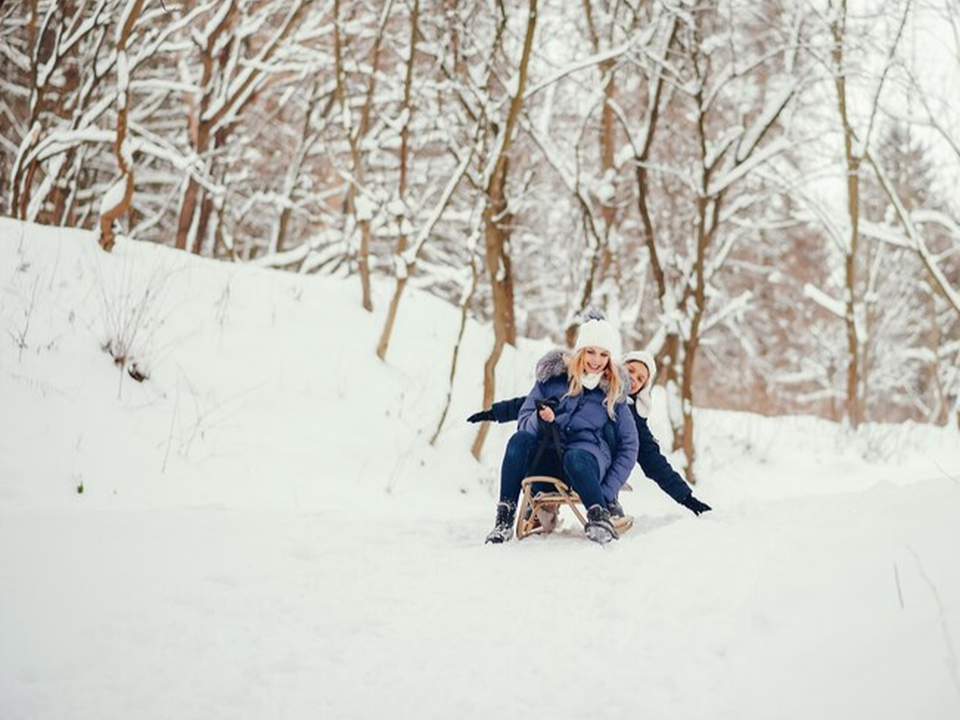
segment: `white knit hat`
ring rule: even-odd
[[[621,353],[621,343],[619,334],[612,324],[602,318],[591,317],[580,325],[574,351],[578,351],[586,347],[595,347],[607,350],[614,358]]]
[[[641,362],[648,368],[649,376],[646,383],[642,386],[635,399],[637,411],[640,416],[645,418],[649,417],[651,406],[651,389],[654,383],[655,374],[657,370],[655,361],[651,353],[641,350],[627,353],[622,359],[624,366],[629,362]]]

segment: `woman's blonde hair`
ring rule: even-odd
[[[583,387],[581,378],[585,371],[586,361],[586,348],[582,348],[572,355],[564,355],[564,361],[569,379],[567,395],[573,397],[583,392]],[[607,382],[607,390],[604,402],[609,416],[612,420],[616,419],[615,405],[621,394],[622,384],[619,370],[611,356],[603,372],[603,376]]]

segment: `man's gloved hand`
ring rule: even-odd
[[[696,515],[698,516],[705,512],[712,510],[710,506],[697,499],[692,493],[686,499],[682,501],[683,505]]]
[[[471,415],[467,418],[467,422],[474,423],[486,421],[494,421],[495,417],[492,409],[477,412]]]
[[[618,500],[614,499],[614,500],[608,502],[607,507],[611,517],[619,518],[624,516],[624,511]]]

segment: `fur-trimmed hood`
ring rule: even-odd
[[[561,348],[557,348],[546,353],[538,362],[536,368],[536,379],[540,384],[561,376],[567,377],[567,369],[565,358],[571,356],[570,352]],[[620,364],[614,363],[615,368],[619,374],[621,382],[620,393],[616,399],[616,403],[627,402],[630,385],[630,379],[628,371]],[[601,378],[599,386],[605,394],[609,391],[609,383],[605,376]],[[609,362],[614,362],[612,356]]]

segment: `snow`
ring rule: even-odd
[[[113,211],[122,204],[126,191],[127,179],[125,174],[116,180],[110,187],[103,196],[101,200],[100,211],[101,216]]]
[[[395,197],[387,203],[386,208],[388,213],[394,216],[404,216],[407,209],[403,201],[399,197]]]
[[[467,324],[450,416],[435,448],[428,445],[442,408],[460,312],[410,287],[403,301],[386,364],[373,355],[392,285],[375,285],[373,315],[359,308],[359,282],[220,263],[121,238],[110,255],[98,250],[94,233],[0,221],[0,402],[0,719],[31,719],[450,718],[485,720],[522,711],[549,718],[954,718],[960,714],[960,575],[955,555],[960,543],[960,438],[955,428],[867,424],[856,434],[819,419],[697,410],[698,495],[715,509],[696,519],[636,472],[622,504],[638,518],[632,533],[604,549],[587,541],[568,516],[561,534],[493,547],[481,543],[492,523],[498,462],[510,428],[493,427],[480,464],[467,454],[475,429],[462,419],[480,406],[482,369],[491,341],[490,328]],[[139,303],[121,291],[147,287],[158,278],[149,343],[140,347],[150,378],[141,384],[121,374],[101,348],[111,330],[101,298],[132,319]],[[525,392],[545,343],[526,341],[506,350],[498,370],[498,396]],[[668,438],[664,392],[655,389],[652,429]]]
[[[561,68],[540,82],[527,89],[524,94],[525,100],[556,83],[564,78],[581,70],[593,67],[618,58],[627,53],[635,47],[641,47],[648,43],[653,32],[652,27],[646,31],[637,34],[629,41],[621,45],[572,62]],[[511,77],[507,84],[508,97],[515,97],[517,91],[518,81],[516,77]]]
[[[397,280],[407,280],[409,275],[407,263],[402,255],[396,254],[393,256],[394,274]]]
[[[368,221],[372,219],[376,211],[376,206],[373,200],[362,193],[357,193],[355,200],[355,205],[356,217],[358,221]]]
[[[609,204],[614,200],[616,192],[613,183],[604,178],[604,179],[597,183],[594,189],[595,195],[600,202],[604,204]]]
[[[838,318],[845,318],[847,313],[847,306],[843,301],[835,299],[819,288],[810,283],[806,283],[803,289],[804,297],[811,300],[828,312]]]

